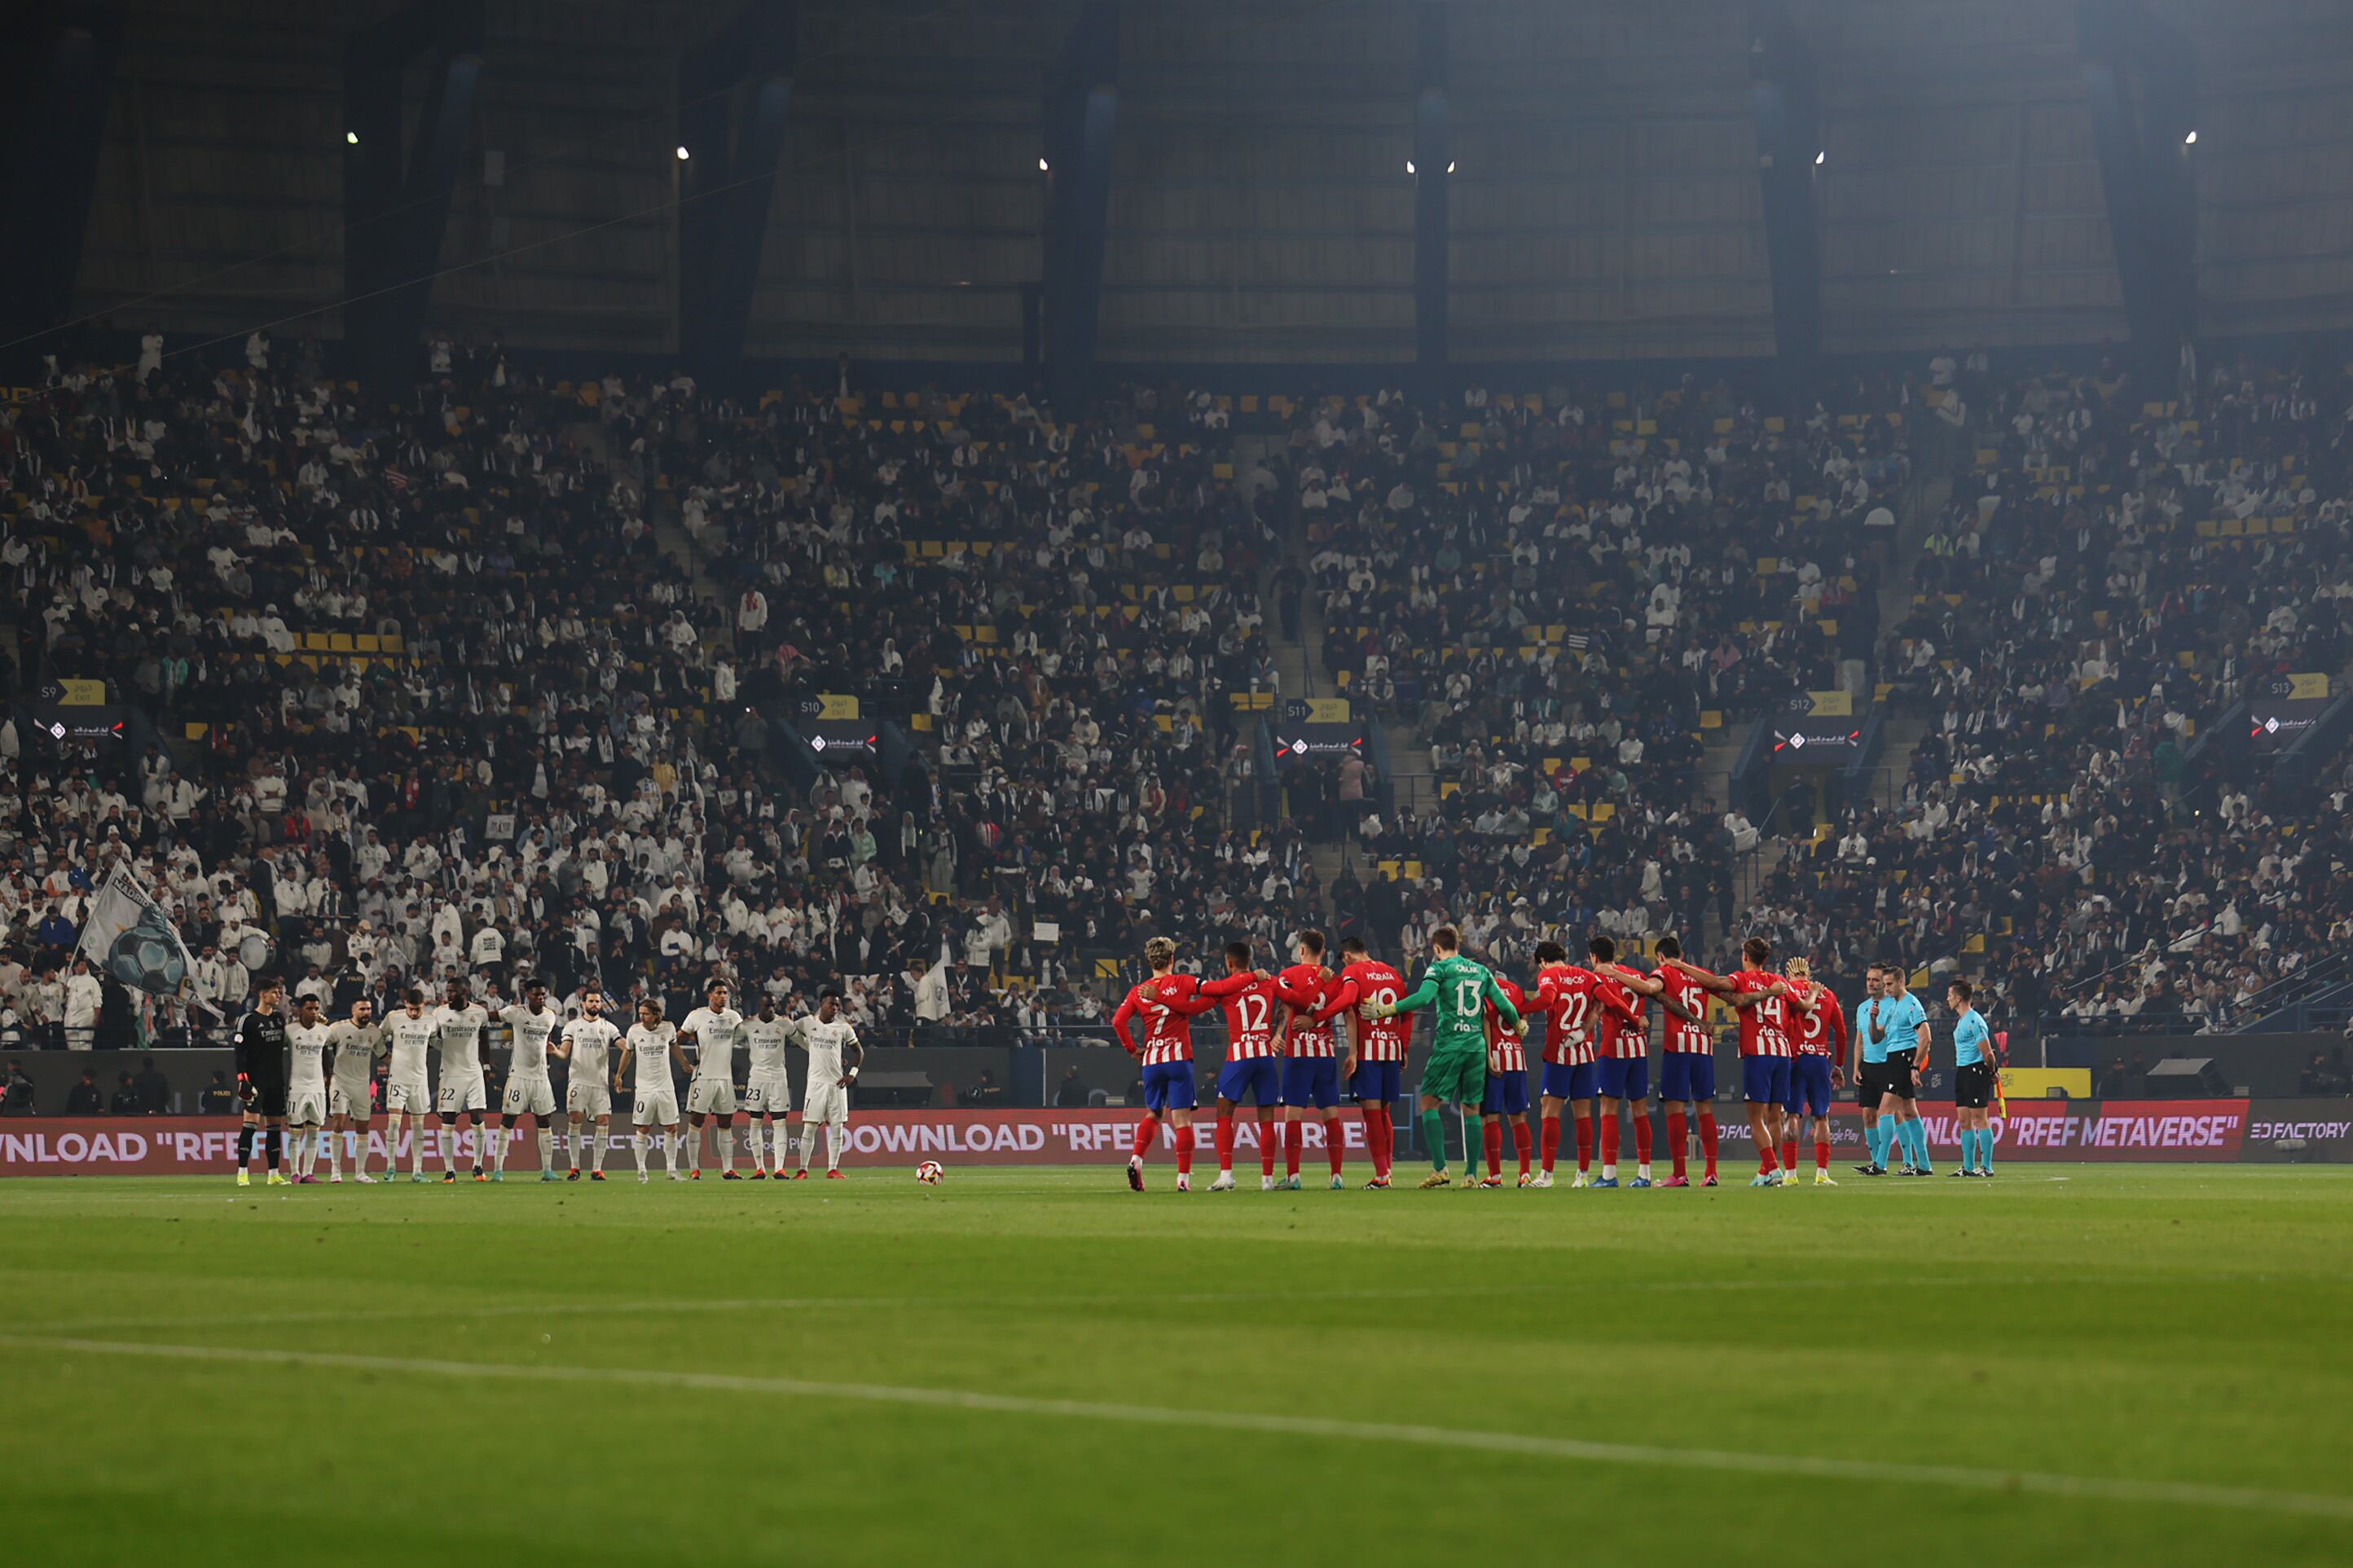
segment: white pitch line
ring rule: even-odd
[[[1355,1442],[1389,1442],[1577,1462],[1891,1484],[1931,1485],[1972,1491],[2033,1494],[2139,1505],[2162,1504],[2224,1510],[2266,1512],[2353,1521],[2353,1497],[2055,1473],[1628,1444],[1299,1415],[1111,1404],[954,1389],[813,1381],[668,1370],[522,1364],[1,1334],[0,1344],[47,1352],[248,1365],[272,1365],[430,1377],[628,1386],[805,1397],[1158,1427],[1230,1431]]]
[[[713,1313],[821,1309],[1026,1308],[1400,1301],[1465,1297],[1504,1298],[1554,1294],[1559,1288],[1549,1284],[1439,1289],[1408,1288],[1299,1291],[1193,1292],[988,1296],[807,1297],[602,1301],[506,1301],[274,1312],[74,1319],[18,1325],[26,1332],[106,1330],[266,1327],[328,1323],[586,1316],[647,1312]],[[1767,1279],[1746,1277],[1701,1279],[1588,1281],[1579,1288],[1588,1291],[1693,1293],[1836,1289],[2132,1286],[2152,1283],[2138,1278],[2095,1279],[2081,1275],[1962,1275],[1947,1277]],[[2348,1276],[2205,1272],[2165,1275],[2163,1283],[2343,1283]]]
[[[968,1308],[1091,1307],[1167,1303],[1182,1305],[1373,1301],[1546,1294],[1552,1288],[1534,1285],[1440,1289],[1407,1288],[1324,1291],[1198,1292],[1004,1296],[809,1297],[633,1301],[447,1303],[433,1306],[190,1317],[94,1319],[26,1325],[31,1331],[203,1327],[248,1327],[430,1319],[457,1321],[490,1317],[592,1316],[656,1311],[708,1312],[790,1310],[818,1308],[875,1309],[940,1307]]]
[[[442,1303],[437,1305],[193,1316],[90,1318],[19,1325],[28,1332],[137,1329],[234,1328],[431,1319],[454,1322],[473,1319],[676,1312],[782,1311],[820,1308],[880,1310],[935,1307],[958,1309],[1346,1302],[1530,1296],[1555,1293],[1555,1286],[1524,1285],[1438,1289],[1405,1288],[1305,1291],[1194,1292],[990,1296],[810,1297],[606,1301]],[[1881,1282],[1837,1279],[1735,1279],[1588,1283],[1587,1289],[1692,1292],[1865,1289]],[[1912,1278],[1884,1283],[1890,1289],[1997,1285],[2082,1284],[2082,1280],[2042,1276]]]

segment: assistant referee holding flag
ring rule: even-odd
[[[236,1047],[238,1093],[244,1114],[237,1146],[236,1184],[248,1187],[256,1126],[266,1129],[267,1184],[272,1185],[290,1184],[280,1172],[284,1122],[288,1100],[287,1026],[283,1012],[284,984],[275,977],[262,982],[256,995],[256,1008],[243,1018],[237,1030]]]

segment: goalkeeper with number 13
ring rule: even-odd
[[[1485,1005],[1492,1001],[1507,1027],[1517,1027],[1521,1015],[1485,966],[1461,955],[1459,931],[1447,924],[1431,932],[1433,957],[1417,990],[1393,1004],[1366,1003],[1358,1011],[1368,1021],[1435,1005],[1433,1049],[1425,1069],[1419,1101],[1422,1132],[1434,1170],[1419,1185],[1425,1189],[1449,1185],[1441,1107],[1450,1103],[1461,1106],[1465,1115],[1467,1160],[1479,1142],[1487,1057]]]

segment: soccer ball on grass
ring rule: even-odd
[[[944,1175],[944,1167],[937,1161],[926,1160],[918,1164],[915,1171],[915,1176],[919,1184],[929,1185],[939,1184]]]

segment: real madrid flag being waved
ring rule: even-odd
[[[193,961],[174,925],[162,908],[133,880],[125,866],[118,863],[91,903],[77,951],[100,971],[129,988],[163,995],[177,994],[193,971]]]

